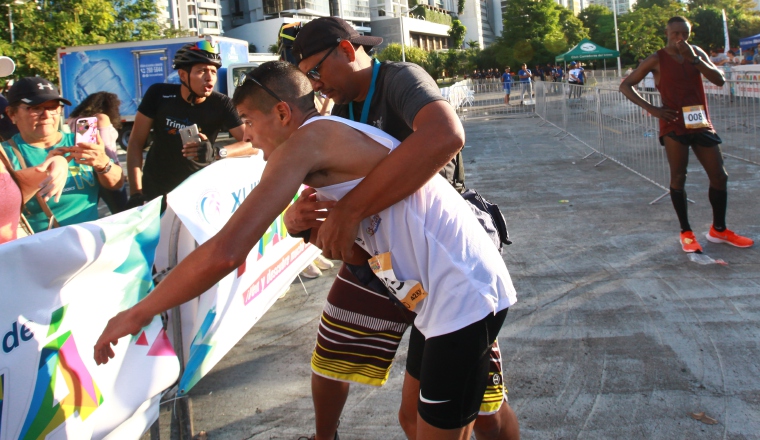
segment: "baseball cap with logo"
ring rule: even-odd
[[[298,62],[324,50],[337,45],[344,40],[367,47],[373,47],[381,44],[383,40],[381,37],[365,36],[361,35],[347,22],[337,17],[322,17],[305,24],[298,34],[293,44],[292,52]]]
[[[27,77],[19,80],[11,87],[6,96],[9,103],[11,105],[21,102],[28,105],[33,106],[41,104],[48,101],[55,100],[67,105],[71,105],[71,102],[61,97],[56,86],[44,78],[36,77]]]

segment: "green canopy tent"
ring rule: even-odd
[[[620,55],[618,51],[605,48],[595,43],[588,39],[583,39],[575,46],[567,52],[556,56],[555,58],[555,62],[565,62],[565,64],[569,61],[582,61],[602,59],[604,60],[604,66],[606,71],[606,58],[618,58]]]

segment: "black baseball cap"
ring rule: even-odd
[[[57,100],[63,104],[71,105],[71,102],[61,97],[58,88],[48,80],[40,77],[26,77],[15,82],[6,95],[9,105],[12,105],[21,102],[31,106],[35,106],[51,100]]]
[[[383,39],[380,37],[364,36],[359,34],[349,23],[340,18],[331,16],[315,19],[304,25],[296,37],[293,46],[292,52],[298,62],[315,54],[337,45],[344,40],[367,47],[373,47],[382,43]]]

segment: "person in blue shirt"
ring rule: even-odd
[[[510,67],[507,65],[501,77],[501,81],[502,81],[505,94],[504,101],[505,105],[509,105],[510,96],[512,83],[512,76]]]
[[[530,69],[529,70],[524,62],[518,72],[518,75],[520,79],[521,89],[521,104],[524,104],[525,100],[525,94],[528,93],[528,99],[531,99],[531,79],[533,75]]]

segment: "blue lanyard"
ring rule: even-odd
[[[370,106],[371,100],[374,94],[376,81],[380,66],[380,62],[376,59],[373,59],[373,70],[370,88],[364,102],[360,121],[359,122],[363,123],[367,122]],[[353,102],[350,102],[348,108],[349,106],[349,118],[355,121],[353,109]]]

